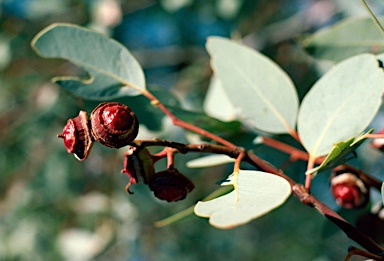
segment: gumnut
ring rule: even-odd
[[[57,137],[64,139],[64,145],[68,153],[73,153],[76,158],[80,161],[84,161],[88,156],[88,155],[93,143],[93,137],[92,139],[88,118],[86,111],[81,111],[77,117],[69,119],[63,129],[62,134],[58,134]]]
[[[331,191],[336,201],[336,203],[344,208],[350,209],[361,208],[365,206],[368,202],[369,198],[369,188],[358,176],[353,173],[349,172],[338,172],[333,174],[331,181]]]
[[[137,136],[139,127],[139,122],[133,111],[127,106],[118,102],[106,102],[98,105],[91,113],[91,118],[92,134],[95,140],[106,146],[113,148],[119,148],[130,144]]]
[[[173,202],[185,199],[188,193],[189,193],[194,189],[194,185],[187,177],[182,174],[176,169],[170,169],[162,171],[155,173],[154,179],[150,182],[149,187],[153,191],[155,196],[161,200],[165,200],[169,202]]]

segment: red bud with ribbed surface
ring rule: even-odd
[[[114,148],[118,148],[126,146],[130,144],[137,136],[139,127],[139,123],[137,118],[131,109],[127,106],[123,104],[116,102],[107,102],[99,104],[92,112],[91,116],[92,134],[94,138],[102,144],[109,147]]]

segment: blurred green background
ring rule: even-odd
[[[293,79],[302,98],[319,76],[318,65],[302,51],[295,40],[299,37],[335,23],[344,17],[368,15],[359,1],[263,0],[126,0],[0,0],[0,260],[123,260],[136,261],[171,260],[342,260],[352,242],[336,228],[313,210],[302,205],[296,198],[292,198],[282,207],[265,216],[246,225],[230,230],[221,230],[211,227],[206,220],[193,216],[162,228],[154,228],[154,223],[192,205],[217,188],[216,182],[230,173],[230,167],[225,166],[196,170],[187,169],[184,163],[198,155],[178,155],[177,160],[178,168],[195,182],[196,188],[186,200],[170,204],[158,201],[144,184],[133,186],[134,195],[128,195],[123,188],[129,179],[121,174],[124,149],[114,150],[95,145],[87,161],[79,162],[65,151],[61,140],[55,137],[60,133],[68,118],[75,117],[80,109],[90,110],[94,103],[73,97],[50,82],[52,76],[78,74],[78,69],[64,61],[40,59],[31,49],[29,44],[34,35],[48,25],[55,22],[74,23],[89,27],[115,38],[129,48],[145,70],[147,82],[173,92],[185,108],[201,111],[211,75],[208,56],[204,48],[207,35],[243,38],[245,43],[263,52],[279,64]],[[180,129],[171,127],[161,116],[156,120],[141,126],[139,138],[159,137],[181,142],[189,142]],[[328,177],[324,175],[315,182],[313,192],[333,208],[337,209],[328,192]],[[265,147],[255,152],[280,167],[287,162],[288,156]],[[302,183],[305,162],[287,166],[286,172]],[[244,132],[231,138],[235,143],[251,149],[254,135]],[[362,167],[369,160],[383,166],[377,154],[372,157],[361,157],[358,162]],[[344,211],[345,215],[352,221],[361,216],[361,212]],[[382,9],[373,2],[374,9],[380,13]],[[165,168],[160,162],[159,169]]]

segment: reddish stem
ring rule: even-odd
[[[367,134],[363,135],[367,138],[374,139],[384,139],[384,133],[376,133],[374,134]]]
[[[290,135],[300,143],[301,143],[301,142],[300,138],[298,134],[295,130],[291,129],[290,128],[289,134],[290,132]]]
[[[310,190],[311,183],[312,177],[312,175],[308,174],[310,175],[306,175],[305,183],[305,187],[309,192]],[[308,162],[307,166],[307,170],[310,170],[314,168],[316,158],[314,158],[310,156]]]
[[[306,161],[310,158],[309,157],[308,153],[298,149],[292,146],[288,145],[284,143],[268,137],[262,137],[263,144],[279,150],[286,153],[291,155],[291,160],[294,161],[299,160]]]
[[[156,97],[149,92],[145,90],[146,91],[142,91],[142,94],[148,98],[151,102],[164,112],[172,121],[175,126],[178,126],[196,133],[213,140],[226,146],[230,148],[234,148],[238,147],[234,144],[212,133],[198,127],[194,125],[188,123],[178,118],[169,111]]]
[[[240,165],[242,161],[246,155],[245,150],[242,150],[236,158],[234,165],[234,172],[238,172],[240,169]]]
[[[287,144],[268,137],[262,137],[263,143],[264,144],[268,146],[276,149],[291,155],[291,160],[294,161],[298,160],[307,161],[309,160],[309,154],[306,152],[296,148]],[[317,164],[321,164],[324,160],[324,158],[323,157],[319,157],[315,159],[315,163]]]
[[[350,247],[348,250],[349,252],[346,258],[345,257],[345,261],[349,261],[352,256],[356,255],[368,258],[375,260],[384,260],[384,258],[383,256],[379,256],[368,252],[355,247]]]
[[[167,147],[165,148],[167,152],[167,169],[173,169],[174,167],[174,155],[175,151],[174,150]]]

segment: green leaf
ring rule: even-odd
[[[236,114],[236,110],[230,100],[221,83],[215,75],[211,79],[209,87],[204,100],[204,110],[208,115],[221,120],[225,121],[229,121],[238,118]]]
[[[325,171],[330,170],[341,164],[345,163],[347,161],[347,157],[352,153],[367,139],[365,135],[372,133],[374,129],[370,129],[368,132],[362,135],[355,139],[354,136],[346,141],[339,142],[335,144],[333,148],[321,165],[306,172],[306,174],[311,174],[315,173],[318,174]]]
[[[245,170],[240,170],[236,180],[232,175],[223,185],[234,185],[234,182],[237,182],[238,191],[235,190],[223,196],[205,202],[199,201],[195,207],[194,211],[196,215],[209,218],[210,224],[218,228],[226,229],[235,227],[244,224],[265,214],[280,206],[287,200],[291,193],[291,188],[289,182],[278,176],[272,174],[259,171]]]
[[[372,53],[376,54],[384,51],[384,39],[381,33],[370,17],[363,18],[348,18],[331,27],[321,30],[314,34],[304,39],[301,43],[304,49],[310,54],[316,58],[330,60],[337,62],[352,56],[363,53]],[[380,19],[382,23],[384,20]]]
[[[338,142],[336,143],[331,151],[327,156],[325,160],[323,161],[321,165],[306,172],[306,174],[319,173],[321,169],[322,170],[325,170],[325,167],[330,165],[333,162],[338,159],[338,156],[344,151],[353,143],[354,139],[354,136],[346,141]]]
[[[207,48],[212,58],[211,64],[227,95],[233,104],[239,111],[239,115],[243,116],[245,121],[255,128],[268,132],[275,133],[290,133],[295,127],[298,108],[298,99],[296,90],[291,80],[282,69],[267,57],[250,48],[225,38],[215,37],[210,37],[207,44]]]
[[[333,149],[333,144],[356,136],[366,128],[372,120],[377,112],[381,104],[381,99],[384,89],[384,73],[374,55],[368,54],[363,54],[348,59],[340,63],[328,72],[318,81],[315,84],[304,98],[301,105],[298,118],[298,130],[301,142],[312,158],[328,154]]]
[[[31,44],[33,49],[41,56],[47,58],[59,58],[67,60],[82,68],[89,74],[88,77],[76,77],[72,76],[62,77],[56,77],[52,79],[65,89],[80,97],[88,99],[111,99],[126,96],[131,96],[139,94],[141,90],[145,90],[145,81],[144,74],[141,67],[136,60],[124,46],[117,42],[103,35],[76,25],[57,23],[59,24],[53,24],[44,29],[36,35]]]
[[[203,157],[188,161],[186,165],[190,168],[202,168],[216,166],[234,162],[235,160],[232,158],[226,155],[220,154],[213,154],[215,155],[211,155]]]

